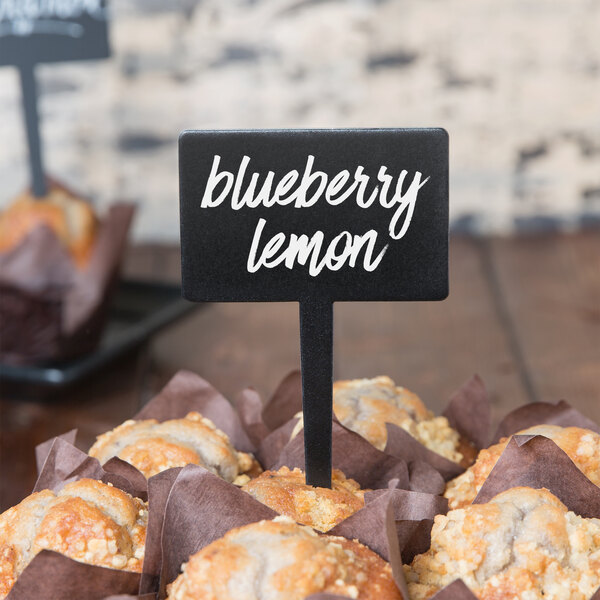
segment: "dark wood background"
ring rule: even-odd
[[[440,303],[356,303],[335,305],[335,378],[369,377],[384,373],[420,395],[432,410],[441,411],[450,393],[475,371],[482,376],[491,393],[495,422],[510,409],[529,401],[555,401],[564,398],[592,418],[600,421],[600,231],[594,230],[571,234],[547,234],[513,238],[480,238],[454,237],[451,241],[450,299]],[[0,393],[0,505],[3,510],[30,492],[35,480],[34,445],[72,428],[79,428],[78,445],[86,451],[96,436],[128,418],[181,368],[195,370],[229,397],[249,384],[267,396],[287,372],[299,366],[298,305],[284,304],[209,304],[158,335],[143,347],[77,387],[42,399],[23,398],[23,393],[3,383]],[[177,282],[179,278],[179,252],[176,247],[136,246],[129,251],[124,275],[141,279]]]

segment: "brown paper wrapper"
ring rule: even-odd
[[[87,477],[110,480],[129,493],[145,501],[147,500],[147,481],[143,474],[132,465],[114,457],[101,466],[98,461],[74,447],[77,431],[75,429],[39,444],[35,449],[38,478],[34,491],[42,489],[58,489],[70,481],[83,477]],[[52,455],[48,466],[44,469],[45,461]],[[55,441],[59,439],[67,443],[55,445]]]
[[[46,226],[37,227],[16,247],[8,252],[0,253],[0,292],[3,300],[0,304],[0,359],[6,363],[23,364],[68,358],[92,351],[98,343],[106,317],[110,299],[116,280],[134,210],[131,205],[117,204],[111,207],[106,218],[101,222],[95,246],[86,269],[78,270],[53,232]]]
[[[7,597],[7,600],[69,600],[81,598],[88,600],[103,600],[108,593],[125,594],[137,594],[140,580],[140,574],[94,566],[78,562],[58,553],[44,550],[37,554],[21,574]]]
[[[486,448],[489,444],[491,423],[491,406],[488,393],[482,380],[478,375],[473,375],[451,395],[447,406],[442,415],[448,419],[450,425],[478,449]]]
[[[600,518],[600,488],[591,482],[577,467],[565,452],[551,440],[542,436],[518,435],[513,436],[483,485],[473,503],[486,503],[498,494],[513,487],[524,486],[540,489],[545,488],[559,498],[568,509],[583,517],[590,518]]]
[[[358,482],[363,489],[374,488],[387,488],[391,480],[396,480],[396,487],[404,489],[440,494],[444,491],[444,481],[437,472],[424,462],[408,463],[403,459],[378,450],[359,435],[334,421],[332,425],[332,466],[341,470],[346,476]],[[274,464],[269,467],[276,470],[283,466],[304,469],[305,462],[303,430],[283,447]]]
[[[457,580],[447,586],[432,596],[430,600],[478,600],[477,596],[466,586],[462,580]]]
[[[45,461],[49,454],[55,439],[59,438],[74,446],[75,444],[78,429],[74,429],[50,439],[36,446],[35,451],[36,461],[36,465],[38,476],[42,469]]]
[[[110,483],[126,492],[143,500],[147,500],[146,481],[136,469],[127,463],[116,458],[101,466],[98,460],[81,451],[62,438],[58,437],[53,439],[38,476],[33,492],[37,492],[47,488],[57,492],[68,483],[84,478],[98,479],[106,483]],[[139,479],[140,475],[144,481]]]
[[[180,471],[171,489],[166,503],[162,533],[162,566],[160,578],[159,598],[166,598],[166,585],[172,582],[179,574],[182,564],[188,561],[190,556],[234,528],[265,519],[271,519],[278,514],[257,501],[251,496],[199,466],[188,465]]]
[[[158,395],[148,402],[133,418],[139,420],[152,418],[162,422],[167,420],[182,418],[192,411],[200,412],[204,417],[209,418],[216,426],[227,434],[233,446],[238,450],[246,452],[252,452],[256,449],[248,436],[236,411],[228,400],[224,396],[205,380],[196,374],[182,369],[173,377]]]
[[[501,422],[493,438],[493,443],[497,443],[501,438],[510,436],[524,429],[538,425],[547,424],[569,427],[571,426],[584,428],[600,433],[600,426],[575,409],[565,401],[561,400],[556,404],[541,402],[527,404],[508,413]]]
[[[259,443],[256,456],[264,469],[269,469],[276,465],[283,450],[290,441],[294,428],[300,419],[293,418],[270,433]]]
[[[148,509],[149,513],[147,530],[145,554],[139,592],[143,594],[157,591],[159,586],[162,558],[162,550],[161,543],[166,504],[173,486],[182,468],[172,468],[151,477],[148,481]]]
[[[262,416],[263,404],[260,396],[254,389],[248,388],[239,393],[234,399],[234,407],[241,420],[241,423],[247,435],[255,449],[259,447],[262,441],[271,433],[264,421]]]
[[[399,489],[369,491],[365,496],[365,507],[344,520],[328,533],[335,535],[341,535],[348,538],[360,537],[361,542],[367,545],[373,550],[389,561],[394,557],[390,552],[389,540],[381,537],[380,530],[374,522],[370,521],[373,513],[377,514],[378,507],[390,505],[395,526],[398,547],[402,554],[402,560],[409,563],[415,555],[428,550],[430,543],[430,533],[434,517],[438,514],[446,514],[448,506],[447,499],[436,495],[416,492]]]
[[[447,481],[463,473],[465,469],[459,465],[432,451],[422,444],[401,428],[388,422],[386,425],[388,437],[384,452],[392,456],[403,459],[408,462],[419,461],[427,464],[432,467]]]
[[[262,412],[263,420],[269,430],[273,431],[294,417],[294,415],[302,410],[302,390],[301,373],[298,369],[289,373],[281,382],[271,397],[267,402]]]

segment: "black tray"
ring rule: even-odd
[[[110,311],[107,325],[98,348],[92,353],[72,360],[40,366],[13,366],[0,363],[0,379],[23,383],[59,387],[77,382],[139,345],[157,331],[188,313],[199,305],[182,299],[180,286],[134,281],[121,281],[115,295]]]

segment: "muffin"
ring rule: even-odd
[[[5,598],[19,576],[37,553],[45,549],[56,551],[77,561],[99,566],[140,573],[142,569],[148,512],[145,503],[110,485],[91,479],[82,479],[66,485],[58,494],[48,490],[31,494],[20,503],[0,515],[0,598]]]
[[[452,428],[445,417],[437,417],[427,409],[418,396],[409,390],[395,385],[394,381],[385,375],[371,379],[359,379],[334,382],[333,390],[333,409],[336,416],[342,424],[365,438],[379,450],[384,450],[387,440],[386,423],[391,423],[402,428],[429,449],[456,463],[471,464],[475,454],[474,448],[462,439],[459,433]]]
[[[271,521],[262,521],[229,531],[224,537],[210,544],[191,557],[188,563],[183,566],[183,572],[169,588],[169,600],[178,600],[302,600],[311,594],[325,592],[360,600],[403,600],[394,582],[390,566],[382,559],[360,543],[343,538],[318,534],[309,527],[298,525],[285,517],[279,517]]]
[[[554,441],[571,459],[580,470],[595,484],[600,486],[600,435],[590,430],[577,427],[562,427],[554,425],[539,425],[519,431],[517,435],[541,435]],[[451,509],[464,507],[473,501],[509,442],[509,438],[503,438],[500,442],[487,449],[481,450],[475,463],[467,471],[448,483],[445,494]]]
[[[120,265],[134,211],[133,206],[120,203],[111,206],[100,221],[89,203],[59,183],[49,180],[47,196],[35,199],[30,192],[22,193],[0,216],[0,361],[14,365],[38,364],[74,358],[94,351],[97,347],[109,314],[111,300],[116,288]]]
[[[306,485],[304,472],[297,468],[291,470],[284,466],[277,471],[266,471],[246,484],[242,489],[264,504],[281,514],[289,517],[299,523],[310,526],[322,532],[328,531],[341,521],[348,517],[364,506],[364,496],[365,490],[361,490],[359,484],[351,479],[347,479],[341,471],[334,469],[332,475],[332,489]]]
[[[88,264],[95,241],[98,227],[98,220],[90,204],[65,187],[54,181],[49,182],[47,195],[42,198],[36,198],[29,191],[22,194],[0,215],[0,252],[10,251],[21,243],[33,229],[41,225],[48,226],[62,243],[78,268],[83,269]]]
[[[489,502],[451,511],[446,516],[438,515],[435,520],[431,536],[431,547],[427,553],[416,556],[410,566],[404,566],[411,600],[426,600],[436,592],[459,577],[482,600],[588,600],[600,585],[600,519],[585,519],[571,512],[554,496],[546,490],[519,487],[510,489],[498,495]]]
[[[239,452],[232,446],[227,435],[216,427],[212,421],[197,412],[190,412],[184,418],[165,421],[161,423],[154,419],[137,421],[129,420],[112,430],[99,436],[89,451],[90,456],[95,457],[103,464],[113,457],[117,457],[133,465],[148,478],[169,468],[180,467],[190,464],[200,465],[229,482],[241,485],[250,479],[245,473],[260,470],[257,463],[250,454]]]

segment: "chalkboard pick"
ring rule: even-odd
[[[330,487],[332,463],[333,303],[339,301],[443,300],[448,294],[448,137],[443,129],[369,129],[365,130],[190,131],[182,133],[179,144],[182,287],[184,298],[199,302],[299,302],[302,371],[306,480],[310,485]]]

